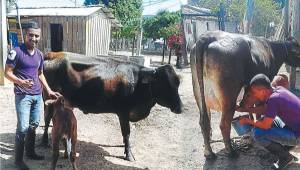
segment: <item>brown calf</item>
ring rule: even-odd
[[[48,107],[53,107],[53,117],[52,122],[53,120],[52,137],[52,151],[53,149],[52,164],[51,169],[53,170],[55,169],[59,154],[59,144],[60,140],[63,140],[65,148],[64,158],[65,157],[66,158],[70,157],[70,160],[72,163],[73,170],[77,170],[77,167],[75,163],[76,156],[76,152],[77,132],[77,121],[72,109],[65,107],[64,103],[64,99],[62,95],[55,100],[48,100],[44,103]]]

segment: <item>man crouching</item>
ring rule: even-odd
[[[281,86],[276,87],[272,87],[269,79],[266,75],[262,74],[258,74],[251,79],[249,90],[246,95],[249,100],[252,100],[251,103],[264,103],[256,107],[248,107],[247,103],[245,107],[239,107],[235,110],[242,112],[247,112],[260,114],[264,116],[263,119],[259,120],[255,122],[251,119],[245,118],[240,119],[240,124],[249,124],[254,126],[253,132],[253,136],[256,142],[257,142],[263,146],[273,154],[277,157],[278,161],[273,165],[273,169],[283,169],[292,162],[297,159],[289,153],[289,148],[293,147],[300,143],[300,99],[288,90]]]

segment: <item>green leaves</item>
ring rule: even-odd
[[[180,13],[181,12],[175,12],[161,11],[155,16],[151,18],[148,18],[144,19],[143,27],[144,31],[144,36],[148,38],[158,39],[159,38],[163,38],[165,39],[174,34],[180,33],[179,32],[180,30],[178,26],[175,25],[179,24],[181,18]]]

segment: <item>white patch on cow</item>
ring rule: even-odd
[[[8,59],[13,60],[15,59],[16,55],[16,51],[15,50],[11,50],[8,55]]]
[[[70,139],[67,139],[67,151],[69,158],[70,156],[72,144],[71,141],[71,137]]]

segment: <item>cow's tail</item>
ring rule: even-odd
[[[207,107],[205,99],[204,80],[204,58],[205,52],[208,47],[208,45],[214,41],[215,41],[215,38],[209,37],[200,37],[200,38],[196,43],[192,49],[190,58],[193,75],[193,80],[194,92],[198,107],[199,107],[200,115],[200,125],[205,139],[210,140],[211,131],[210,120],[210,116],[209,116]]]

